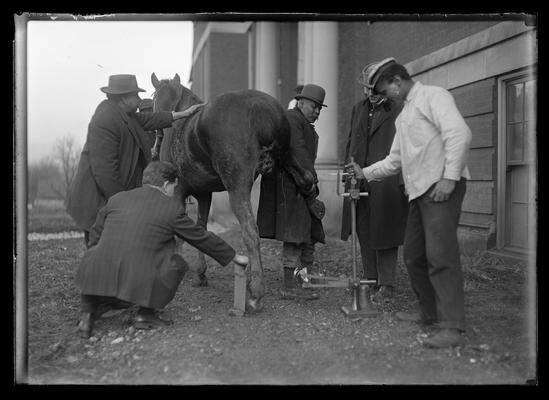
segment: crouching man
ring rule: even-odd
[[[153,161],[145,168],[142,180],[143,186],[129,191],[120,192],[111,197],[99,213],[90,233],[90,248],[84,255],[76,275],[76,284],[81,292],[81,318],[78,325],[78,334],[84,338],[92,336],[93,323],[98,314],[99,305],[112,298],[139,305],[134,325],[138,330],[168,325],[173,322],[158,316],[157,311],[165,307],[173,298],[188,266],[184,259],[176,251],[175,235],[211,257],[224,266],[233,261],[241,265],[247,265],[247,257],[236,254],[233,248],[216,235],[195,224],[187,215],[179,198],[174,195],[177,183],[177,169],[169,162]]]

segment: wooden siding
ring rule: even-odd
[[[494,113],[489,113],[487,114],[465,117],[465,121],[471,130],[472,134],[472,138],[471,147],[472,149],[488,147],[494,147],[497,142],[497,125],[494,117]]]
[[[495,210],[494,191],[494,187],[495,185],[493,181],[467,181],[467,188],[462,207],[462,210],[468,212],[484,214],[493,214]]]
[[[494,148],[481,148],[479,149],[470,149],[470,150],[467,162],[471,175],[471,181],[496,181],[496,172],[497,168],[496,163],[496,152]]]

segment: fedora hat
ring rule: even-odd
[[[313,84],[306,84],[303,88],[300,94],[296,95],[294,99],[298,100],[302,98],[305,98],[314,102],[324,107],[328,107],[323,102],[325,98],[325,90],[321,87],[317,85]]]
[[[108,86],[100,88],[100,90],[105,93],[110,94],[122,94],[140,92],[145,92],[145,90],[138,87],[135,75],[126,74],[110,75],[109,77]]]

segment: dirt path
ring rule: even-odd
[[[150,331],[137,331],[130,325],[135,309],[131,308],[118,315],[100,319],[96,324],[95,336],[89,340],[77,339],[73,333],[78,315],[78,294],[73,283],[74,272],[84,248],[80,238],[29,243],[29,383],[146,384],[403,384],[411,383],[433,384],[523,384],[534,376],[530,329],[526,328],[527,312],[524,269],[483,263],[472,273],[466,272],[466,289],[468,328],[465,346],[449,350],[428,350],[420,345],[425,333],[416,326],[395,320],[392,313],[397,309],[412,310],[414,301],[404,266],[399,266],[397,296],[394,306],[385,306],[376,317],[360,320],[346,318],[340,310],[341,305],[350,304],[351,294],[343,289],[322,289],[319,300],[306,302],[283,301],[278,298],[281,279],[279,255],[281,243],[265,240],[262,245],[267,291],[263,313],[241,317],[228,315],[233,299],[232,267],[222,268],[209,259],[209,288],[190,287],[190,276],[186,276],[175,298],[163,313],[176,322],[168,328]],[[350,274],[350,244],[335,240],[318,247],[317,259],[330,275]],[[238,231],[231,230],[220,235],[237,249],[244,250]],[[196,258],[195,251],[187,245],[184,256],[191,262]]]

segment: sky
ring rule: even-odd
[[[192,60],[193,30],[192,21],[29,21],[27,27],[27,72],[28,164],[33,163],[52,154],[56,141],[67,135],[72,135],[78,147],[82,147],[85,142],[88,124],[98,104],[107,97],[99,89],[108,85],[108,76],[116,74],[136,74],[138,86],[147,91],[140,93],[141,98],[150,98],[154,90],[150,78],[153,71],[159,79],[171,78],[178,72],[184,85],[188,87]]]

